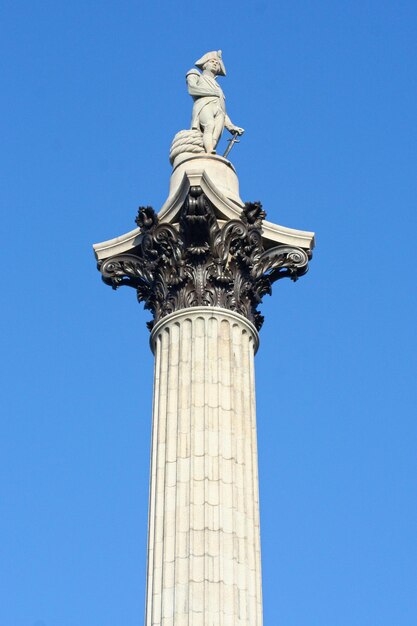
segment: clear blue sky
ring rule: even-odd
[[[101,283],[90,245],[133,229],[137,205],[151,204],[158,210],[167,196],[170,169],[167,152],[174,133],[190,124],[191,100],[185,90],[184,73],[208,50],[223,48],[228,75],[222,81],[232,120],[247,132],[232,154],[240,179],[243,200],[261,200],[272,222],[317,232],[317,246],[310,273],[296,284],[281,281],[262,307],[266,319],[256,360],[261,492],[265,626],[413,626],[417,624],[416,300],[415,259],[417,176],[417,4],[412,1],[361,0],[256,2],[182,2],[4,0],[0,8],[2,85],[1,116],[2,300],[1,489],[0,626],[134,626],[143,625],[152,377],[152,356],[148,347],[147,314],[136,302],[134,290],[113,291]]]

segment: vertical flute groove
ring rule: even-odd
[[[259,484],[258,473],[258,456],[257,447],[256,424],[256,411],[255,388],[255,372],[253,359],[250,359],[249,364],[251,387],[253,391],[251,400],[251,414],[252,436],[253,447],[252,462],[252,469],[253,495],[254,493],[253,503],[255,527],[255,538],[256,582],[257,587],[256,591],[257,597],[257,616],[259,626],[262,626],[262,586],[261,563],[260,530]]]

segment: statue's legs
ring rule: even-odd
[[[219,111],[216,103],[212,103],[204,107],[201,112],[199,120],[203,131],[203,142],[204,148],[207,153],[215,153],[215,149],[223,131],[225,116],[221,111]]]
[[[225,117],[224,114],[219,114],[215,117],[215,121],[213,135],[214,149],[215,149],[220,139],[223,132],[224,126]]]

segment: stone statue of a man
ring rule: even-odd
[[[213,51],[207,53],[194,64],[203,71],[201,72],[193,68],[186,75],[188,90],[194,101],[191,129],[200,130],[203,134],[203,145],[206,153],[214,153],[223,131],[224,127],[233,134],[242,135],[245,129],[234,125],[226,112],[225,97],[216,79],[217,76],[226,76],[226,71],[222,59],[222,51]]]

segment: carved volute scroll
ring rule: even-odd
[[[138,298],[153,315],[153,320],[147,324],[149,328],[166,315],[181,309],[197,306],[222,307],[239,313],[254,323],[258,330],[262,326],[263,317],[257,309],[264,295],[271,293],[272,283],[286,276],[293,280],[306,273],[311,252],[305,249],[281,244],[265,251],[262,240],[262,224],[266,214],[259,202],[246,203],[239,218],[219,223],[212,205],[200,187],[191,187],[179,215],[179,221],[175,225],[159,221],[157,215],[151,207],[140,207],[136,221],[141,231],[140,243],[129,253],[116,255],[97,263],[104,282],[115,289],[125,284],[136,289]]]

